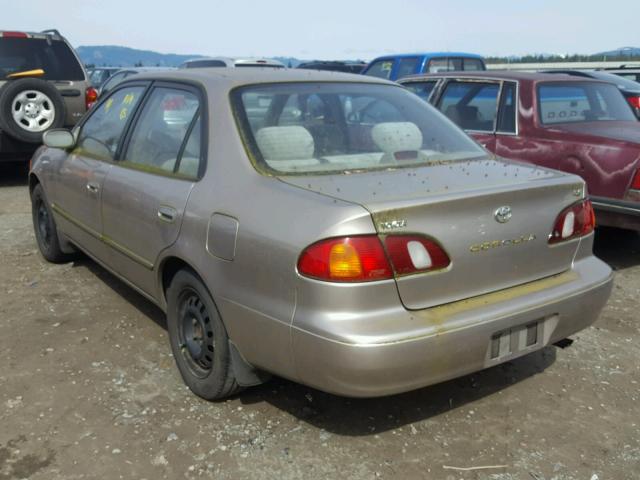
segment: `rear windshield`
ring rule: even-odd
[[[434,73],[456,71],[478,71],[485,70],[484,62],[480,59],[475,58],[455,57],[443,57],[441,58],[436,58],[432,59],[428,62],[427,73]]]
[[[259,169],[279,173],[324,173],[404,167],[483,157],[485,153],[476,143],[432,107],[400,86],[351,83],[313,83],[309,82],[249,86],[234,90],[232,97],[242,134]]]
[[[553,124],[604,121],[637,121],[636,117],[620,92],[614,85],[599,83],[562,82],[564,83],[543,83],[538,86],[539,118],[543,124]]]
[[[73,52],[65,42],[58,40],[25,38],[0,37],[0,80],[13,73],[36,69],[43,69],[45,73],[44,78],[50,80],[58,80],[81,81],[85,79],[82,67]]]

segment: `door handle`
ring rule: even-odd
[[[177,212],[175,208],[168,206],[161,206],[158,210],[157,214],[159,219],[166,222],[171,223],[175,221],[177,214]]]
[[[92,182],[88,182],[86,185],[87,190],[91,193],[96,194],[94,193],[98,193],[99,189],[99,185],[96,183]]]

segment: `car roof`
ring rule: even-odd
[[[191,81],[210,85],[213,83],[229,89],[244,85],[267,83],[308,82],[348,82],[382,84],[389,84],[394,85],[394,83],[387,80],[355,74],[330,71],[323,71],[300,69],[276,69],[269,67],[256,67],[230,68],[213,67],[207,68],[166,70],[161,72],[145,72],[135,76],[135,80],[150,79],[160,79],[180,81]]]
[[[387,59],[403,58],[418,57],[441,58],[450,57],[459,57],[483,59],[481,55],[471,53],[461,52],[416,52],[418,53],[413,53],[391,54],[377,57],[371,62],[375,61]]]
[[[576,81],[577,77],[575,76],[546,73],[500,70],[487,70],[475,72],[464,71],[456,72],[447,72],[428,74],[418,74],[402,78],[399,82],[414,81],[424,79],[451,78],[451,77],[462,78],[471,78],[505,80],[538,82],[541,81]],[[599,81],[594,79],[583,77],[579,81],[595,82]]]

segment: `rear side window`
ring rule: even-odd
[[[546,83],[538,86],[539,119],[544,124],[550,124],[573,123],[603,121],[635,121],[636,117],[620,92],[614,85],[602,83],[594,83],[566,82],[561,84]]]
[[[438,108],[455,123],[462,128],[468,130],[492,132],[495,128],[499,87],[498,83],[468,82],[462,82],[454,81],[447,84],[440,100]]]
[[[416,72],[417,66],[419,59],[418,57],[413,57],[409,58],[401,58],[399,61],[397,78],[401,78],[412,74]]]
[[[79,136],[77,153],[86,156],[97,159],[110,161],[114,159],[120,140],[128,119],[133,113],[144,90],[142,86],[131,87],[120,89],[94,110],[82,127]]]
[[[159,87],[154,89],[146,103],[136,124],[132,134],[122,163],[154,173],[178,174],[190,178],[197,178],[199,169],[200,152],[195,146],[199,143],[194,139],[189,147],[188,158],[183,155],[186,150],[187,138],[191,134],[197,120],[199,105],[198,97],[192,92],[176,89]]]
[[[407,89],[414,93],[424,100],[429,102],[429,99],[437,82],[435,81],[427,81],[423,82],[411,82],[404,85]]]
[[[36,69],[42,69],[45,73],[43,78],[49,80],[83,81],[85,77],[82,67],[71,49],[65,42],[58,40],[26,38],[0,37],[0,80],[13,73]]]
[[[367,70],[366,75],[381,78],[390,79],[393,66],[393,60],[380,60],[373,63],[369,69]]]

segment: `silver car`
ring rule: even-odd
[[[299,70],[271,71],[246,68],[220,71],[192,69],[141,74],[118,85],[71,131],[51,130],[34,158],[29,180],[36,238],[44,258],[54,262],[67,261],[79,249],[166,311],[170,343],[181,375],[194,393],[208,399],[222,398],[276,374],[339,395],[369,397],[407,391],[499,364],[563,339],[593,323],[610,295],[613,272],[592,254],[594,216],[580,177],[493,157],[435,109],[398,85],[370,77]]]

